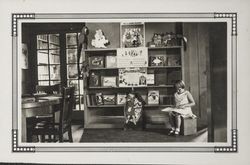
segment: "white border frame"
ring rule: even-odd
[[[12,13],[12,69],[13,83],[12,87],[13,91],[12,102],[13,106],[12,117],[12,152],[35,152],[33,151],[41,152],[83,152],[116,151],[129,152],[133,151],[138,152],[149,151],[160,152],[164,151],[165,152],[237,152],[238,148],[237,138],[237,99],[236,95],[237,87],[237,69],[237,13],[139,13],[115,14],[117,13],[103,14],[99,13],[87,14],[77,13],[71,14],[61,13],[55,14],[47,13]],[[154,20],[167,20],[167,22],[176,22],[176,20],[186,22],[202,22],[203,19],[207,22],[217,22],[226,21],[228,26],[228,36],[227,42],[228,46],[227,76],[229,84],[228,85],[228,91],[232,91],[228,95],[228,102],[227,100],[228,108],[228,126],[227,130],[228,136],[228,143],[199,144],[189,143],[167,143],[167,145],[150,143],[150,145],[141,144],[136,144],[128,145],[127,143],[123,144],[111,144],[98,145],[90,143],[86,144],[79,143],[73,144],[37,144],[34,147],[34,143],[29,144],[20,142],[20,134],[18,134],[20,127],[20,110],[21,100],[19,97],[21,86],[19,81],[20,79],[20,66],[18,58],[20,53],[20,49],[21,37],[17,37],[21,30],[21,23],[26,22],[67,22],[67,20],[75,22],[98,22],[98,20],[110,22],[110,20],[117,20],[117,22],[124,22],[134,20],[137,22],[144,22],[149,19],[151,23]]]

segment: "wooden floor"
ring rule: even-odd
[[[104,142],[207,142],[207,128],[199,130],[196,134],[187,136],[178,136],[176,137],[168,136],[168,131],[165,129],[157,129],[135,130],[128,130],[124,131],[123,129],[85,129],[80,125],[73,125],[72,130],[73,128],[73,139],[74,143],[80,142],[81,143],[95,142],[99,143]]]

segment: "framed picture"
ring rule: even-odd
[[[117,97],[117,105],[122,105],[126,104],[126,96],[128,95],[124,94],[119,94],[118,92]]]
[[[116,87],[117,85],[116,80],[117,82],[117,77],[115,76],[102,76],[101,78],[102,86],[107,87]]]
[[[104,105],[115,105],[116,102],[116,98],[114,94],[104,94],[103,97],[103,101]]]

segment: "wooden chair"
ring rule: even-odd
[[[54,140],[56,140],[55,137],[58,136],[59,136],[59,140],[60,142],[64,142],[63,138],[63,134],[67,132],[68,132],[69,142],[73,142],[71,126],[72,124],[72,113],[74,101],[74,87],[65,87],[62,92],[63,98],[62,97],[62,102],[60,110],[59,119],[59,123],[48,121],[43,121],[39,123],[38,123],[32,128],[31,132],[31,136],[36,135],[40,135],[43,137],[45,137],[47,135],[52,135],[54,136]],[[45,142],[46,139],[43,139],[42,137],[42,142]]]
[[[32,142],[32,134],[30,129],[35,126],[35,125],[40,124],[44,122],[54,122],[55,116],[55,112],[57,112],[60,107],[57,105],[56,105],[51,108],[53,108],[53,112],[49,114],[38,115],[33,117],[29,117],[27,120],[27,142]],[[36,88],[36,92],[39,93],[53,94],[55,93],[59,94],[61,90],[60,88],[61,88],[60,84],[54,84],[56,85],[48,86],[42,85],[37,85]],[[42,136],[42,141],[44,138],[44,136]],[[48,137],[51,139],[51,136]]]

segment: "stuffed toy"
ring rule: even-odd
[[[94,46],[96,48],[107,48],[106,46],[109,42],[105,37],[103,31],[101,29],[97,29],[99,30],[96,30],[95,36],[95,40],[94,38],[91,43],[93,47]]]

